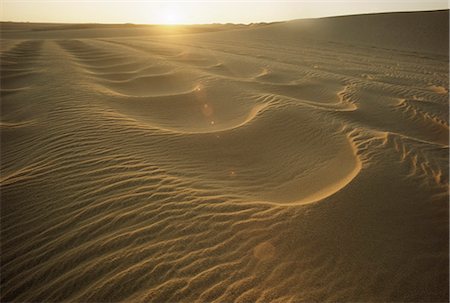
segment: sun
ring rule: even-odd
[[[169,12],[167,13],[166,13],[163,19],[163,23],[165,24],[172,25],[180,24],[181,23],[181,19],[179,15],[175,12]]]

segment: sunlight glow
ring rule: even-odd
[[[135,0],[129,1],[119,0],[3,0],[0,3],[0,20],[5,21],[55,22],[84,23],[88,22],[101,23],[120,23],[175,24],[236,23],[265,22],[278,21],[294,19],[388,11],[445,9],[448,5],[447,0],[398,0],[394,1],[354,0],[328,0],[324,1],[310,0],[276,0],[230,0],[232,3],[222,0]]]
[[[181,24],[181,20],[179,16],[176,12],[168,12],[164,17],[163,24],[173,25],[180,24]]]

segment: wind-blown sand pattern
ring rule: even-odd
[[[448,301],[448,11],[340,17],[245,26],[223,26],[199,27],[194,30],[132,26],[84,27],[2,24],[1,58],[1,302],[280,302],[321,301]]]

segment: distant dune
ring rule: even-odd
[[[337,17],[318,19],[292,21],[279,26],[285,29],[289,26],[293,32],[297,31],[310,38],[344,43],[348,45],[364,45],[379,48],[407,50],[419,53],[427,52],[440,54],[444,55],[448,55],[449,40],[448,31],[442,29],[448,29],[449,23],[449,14],[448,10],[443,11],[419,12],[387,13]]]
[[[442,11],[362,15],[246,25],[225,24],[186,26],[1,23],[1,302],[347,302],[447,302],[449,298],[448,216],[449,116],[448,10]]]

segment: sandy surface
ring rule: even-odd
[[[108,301],[167,302],[432,301],[448,301],[448,11],[344,17],[243,26],[208,26],[186,27],[2,24],[1,65],[1,302],[104,302]]]

